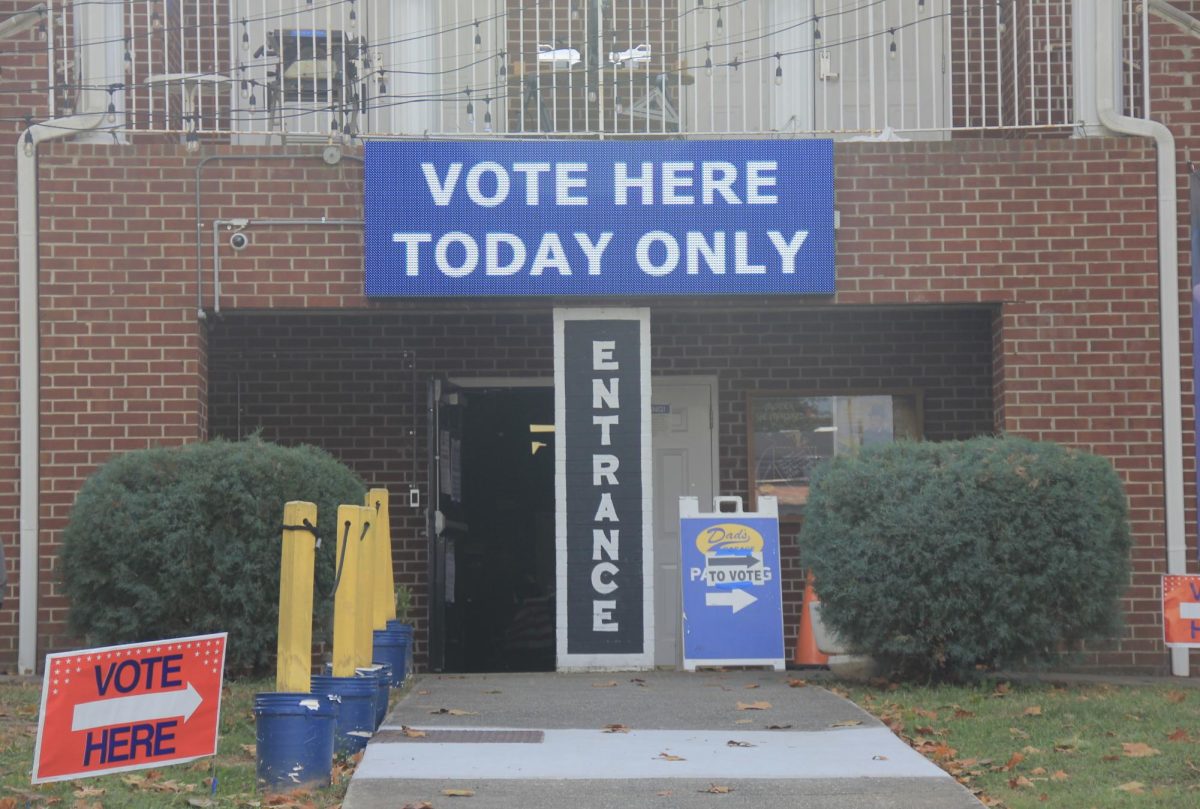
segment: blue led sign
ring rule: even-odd
[[[835,291],[832,144],[828,141],[707,141],[367,142],[365,157],[365,291],[368,296],[831,294]]]

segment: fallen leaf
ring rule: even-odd
[[[430,694],[430,691],[426,689],[421,689],[416,692],[416,694],[421,696],[425,696]]]
[[[1010,771],[1024,760],[1025,757],[1023,753],[1019,752],[1014,752],[1006,764],[1001,767],[1000,770],[1006,772]]]
[[[885,761],[889,760],[887,756],[881,755],[874,755],[871,760],[881,761]]]
[[[619,684],[614,680],[600,683],[592,683],[592,688],[610,688],[615,687]]]
[[[1167,738],[1170,742],[1190,741],[1190,737],[1187,731],[1177,727],[1174,732],[1170,733]]]
[[[669,761],[685,761],[686,759],[682,757],[664,752],[661,752],[657,758],[662,760]]]
[[[489,695],[494,695],[502,693],[502,691],[498,689],[488,690],[482,693]]]
[[[1010,684],[1007,682],[999,682],[995,687],[991,696],[997,698],[1002,698],[1007,696],[1010,689]]]
[[[1183,703],[1187,698],[1187,694],[1184,692],[1176,690],[1171,690],[1166,693],[1166,698],[1173,703]]]
[[[1042,716],[1042,710],[1041,706],[1035,706],[1030,706],[1024,709],[1023,715],[1028,716]]]
[[[744,719],[739,719],[735,720],[735,724],[752,724],[754,720],[750,719],[746,719],[742,718]]]
[[[851,720],[843,720],[830,725],[831,728],[837,728],[858,726],[862,724],[862,720],[853,719]]]
[[[1032,746],[1028,745],[1021,749],[1025,755],[1037,755],[1042,752],[1039,748]]]
[[[1009,780],[1008,785],[1011,789],[1028,788],[1034,788],[1034,783],[1024,776],[1018,776]]]
[[[783,730],[790,729],[794,726],[791,724],[769,724],[764,727],[769,730]]]
[[[1144,784],[1137,781],[1129,781],[1114,788],[1132,794],[1144,794]]]
[[[631,678],[630,682],[641,687],[646,687],[646,681],[641,678]]]
[[[74,797],[79,798],[98,797],[104,795],[107,791],[103,788],[84,785],[77,788],[73,793]]]
[[[464,788],[447,788],[441,790],[441,795],[449,797],[473,797],[475,793],[474,789]]]
[[[913,710],[915,714],[922,717],[936,720],[938,716],[937,712],[923,709],[917,708]]]
[[[464,716],[474,716],[479,714],[477,712],[454,708],[449,709],[445,708],[440,708],[430,711],[430,714],[439,715]]]
[[[716,784],[715,783],[710,785],[705,789],[700,790],[698,792],[714,794],[727,794],[733,791],[732,787]]]
[[[744,741],[730,740],[726,743],[728,747],[740,747],[744,748],[755,747],[755,745],[751,743]]]
[[[958,719],[971,718],[976,716],[975,712],[968,711],[964,709],[956,707],[953,716],[954,719]]]
[[[669,797],[673,795],[673,792],[670,790],[661,790],[656,792],[656,796],[661,797]]]
[[[1144,743],[1137,742],[1135,743],[1123,743],[1122,746],[1125,756],[1137,758],[1159,755],[1162,752]]]
[[[196,807],[196,809],[210,809],[210,807],[216,806],[216,802],[209,798],[190,798],[186,801],[189,806]]]
[[[0,799],[0,809],[17,809],[17,799],[13,797],[7,797]]]
[[[1050,776],[1052,780],[1059,782],[1069,780],[1069,775],[1065,772],[1061,770],[1057,770]]]
[[[433,804],[427,801],[419,801],[421,802],[405,804],[401,809],[433,809]]]
[[[1105,755],[1100,759],[1104,762],[1115,762],[1120,760],[1120,756],[1114,755]]]
[[[1019,738],[1026,739],[1030,738],[1030,734],[1027,732],[1018,728],[1010,727],[1009,730],[1011,735]]]
[[[1048,771],[1043,767],[1037,767],[1030,771],[1030,775],[1037,776],[1044,776]]]
[[[609,733],[629,733],[630,730],[628,726],[619,723],[615,724],[611,724],[604,726],[602,732]]]
[[[808,684],[806,680],[789,678],[787,683],[789,687],[794,688],[802,688],[807,686]]]
[[[759,684],[755,683],[749,683],[751,684],[747,684],[743,687],[746,689],[757,689],[760,687]]]
[[[419,738],[426,737],[427,733],[421,730],[417,730],[402,724],[401,731],[404,736],[410,738]]]
[[[1077,751],[1077,745],[1072,742],[1059,742],[1054,745],[1054,750],[1057,752],[1063,752],[1065,753]]]
[[[764,710],[769,709],[772,707],[770,702],[764,701],[757,701],[748,703],[744,703],[738,700],[737,705],[737,710]]]

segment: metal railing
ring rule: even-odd
[[[218,136],[260,143],[272,138],[505,137],[853,136],[916,138],[947,137],[961,131],[1066,130],[1076,127],[1072,64],[1073,0],[167,0],[88,0],[109,3],[125,35],[107,40],[107,69],[85,81],[107,93],[111,112],[127,133],[176,133],[191,143]],[[48,94],[56,113],[70,112],[83,82],[74,53],[90,32],[73,30],[71,0],[50,0],[46,23]],[[1145,115],[1149,80],[1143,69],[1147,29],[1143,4],[1128,1],[1123,22],[1126,111]]]

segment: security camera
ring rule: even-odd
[[[250,239],[249,234],[240,231],[232,233],[229,239],[230,246],[235,250],[240,251],[245,249],[250,243]]]

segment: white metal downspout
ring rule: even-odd
[[[16,144],[19,296],[19,395],[20,481],[19,514],[20,527],[18,672],[24,674],[35,673],[37,665],[39,562],[39,445],[40,423],[39,334],[39,244],[38,233],[37,144],[96,129],[103,122],[106,112],[104,57],[97,46],[80,47],[80,74],[83,88],[79,93],[78,114],[33,125],[20,135]],[[107,3],[77,3],[74,11],[79,41],[106,39],[99,33],[109,30]],[[34,153],[26,155],[26,144],[31,144]]]
[[[1160,348],[1162,372],[1163,446],[1167,558],[1167,573],[1186,574],[1186,544],[1184,514],[1181,363],[1179,322],[1176,154],[1174,137],[1168,128],[1159,122],[1125,116],[1120,111],[1116,89],[1120,81],[1119,64],[1115,57],[1121,50],[1119,35],[1119,0],[1099,0],[1096,22],[1096,104],[1101,123],[1113,132],[1155,139],[1157,159]],[[1188,649],[1171,649],[1171,674],[1183,677],[1189,676]]]

